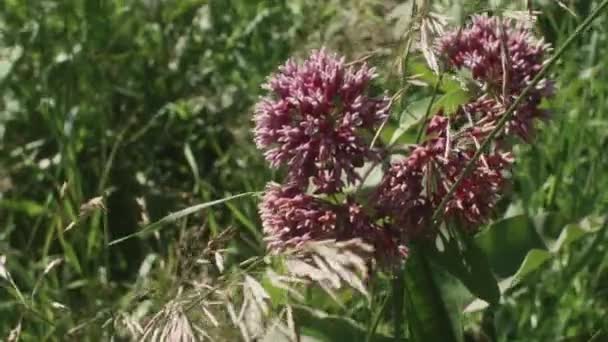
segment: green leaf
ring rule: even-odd
[[[466,234],[464,237],[465,244],[464,257],[465,266],[469,272],[469,276],[463,284],[475,295],[491,303],[498,303],[500,299],[500,291],[498,287],[497,281],[492,271],[488,258],[480,248],[474,242],[472,237]]]
[[[438,76],[431,70],[423,59],[419,58],[417,59],[413,59],[408,65],[408,74],[416,76],[418,80],[422,81],[427,84],[432,85],[436,83]],[[457,89],[462,89],[458,81],[452,78],[444,77],[442,81],[439,89],[444,92],[449,92],[453,91]]]
[[[504,278],[514,275],[520,267],[528,252],[533,249],[546,249],[545,244],[535,228],[533,220],[526,215],[519,215],[499,220],[492,224],[482,232],[476,236],[475,242],[487,257],[492,269],[499,277]]]
[[[606,216],[588,216],[576,223],[569,224],[564,227],[556,241],[549,244],[550,250],[555,253],[563,247],[568,245],[589,233],[595,233],[600,229],[606,219]]]
[[[432,113],[434,113],[441,109],[442,109],[446,115],[450,115],[456,112],[461,105],[465,104],[469,100],[469,96],[467,92],[460,88],[454,88],[439,97],[433,105]]]
[[[389,145],[393,145],[397,142],[404,143],[411,143],[415,141],[416,137],[416,133],[425,115],[432,97],[428,96],[410,102],[402,112],[399,117],[399,126],[387,128],[392,133],[389,140]],[[453,80],[450,80],[444,77],[440,88],[444,93],[437,98],[434,102],[431,109],[431,114],[436,112],[442,108],[446,114],[453,114],[460,106],[468,101],[469,97],[466,91],[461,88],[456,84],[452,84]],[[433,85],[436,81],[436,75],[431,72],[433,81]],[[448,83],[448,87],[443,87],[446,82]]]
[[[527,275],[534,271],[546,261],[552,257],[551,253],[545,250],[537,249],[532,249],[526,256],[520,267],[517,271],[513,277],[514,282],[517,282],[524,278]]]
[[[545,250],[537,249],[533,249],[528,252],[520,267],[514,275],[500,281],[499,287],[502,294],[520,281],[526,276],[531,273],[552,257],[551,253]],[[489,303],[481,298],[472,301],[464,310],[465,313],[471,313],[483,310],[489,306]]]
[[[296,323],[301,329],[303,335],[314,338],[318,341],[361,341],[365,340],[367,334],[367,330],[357,322],[344,316],[331,315],[319,310],[315,310],[303,307],[294,307],[294,312]],[[371,341],[388,342],[393,342],[394,338],[378,333],[376,333],[372,336]]]
[[[433,248],[429,248],[429,254],[433,256],[433,260],[437,262],[443,267],[452,275],[462,282],[465,287],[474,295],[490,303],[498,303],[500,298],[500,292],[497,281],[491,269],[490,263],[482,250],[475,244],[470,236],[462,234],[463,244],[462,250],[458,243],[453,239],[443,245],[443,251],[440,252]]]
[[[410,332],[415,341],[462,341],[462,334],[460,324],[460,310],[455,310],[450,300],[454,297],[448,295],[447,288],[441,286],[444,282],[437,278],[441,273],[433,269],[423,248],[411,247],[411,253],[405,268],[406,305]]]
[[[289,293],[288,284],[278,281],[278,276],[270,268],[264,275],[261,282],[262,285],[270,297],[270,300],[273,307],[276,308],[289,303]]]
[[[511,285],[515,284],[523,279],[523,278],[537,269],[545,262],[550,259],[563,248],[586,235],[592,233],[599,231],[604,223],[606,217],[598,216],[587,216],[577,223],[569,224],[565,226],[557,240],[551,244],[549,250],[537,249],[533,249],[529,251],[521,265],[513,277],[513,281]]]
[[[17,200],[3,199],[0,203],[0,208],[6,209],[12,211],[17,211],[22,212],[31,217],[40,216],[38,215],[44,214],[47,210],[45,207],[33,201],[29,200]]]
[[[62,227],[57,226],[57,237],[60,243],[67,262],[69,264],[80,274],[83,274],[82,269],[77,255],[72,245],[65,239],[64,234]]]
[[[262,236],[261,232],[253,221],[249,219],[247,215],[242,212],[239,208],[230,202],[226,202],[226,205],[237,220],[246,227],[249,232],[256,238],[260,241],[262,241]]]
[[[600,230],[606,218],[602,216],[589,216],[582,219],[580,222],[566,225],[555,242],[551,243],[549,249],[543,248],[533,248],[529,249],[520,265],[513,275],[501,280],[499,284],[500,292],[503,293],[521,281],[528,275],[540,268],[545,262],[549,260],[563,248],[568,245],[589,233],[594,233]],[[464,312],[474,312],[486,308],[488,303],[484,300],[476,299],[467,306]],[[532,221],[539,222],[539,217],[535,217]]]
[[[393,145],[397,142],[407,143],[409,140],[413,141],[417,130],[416,128],[420,123],[421,120],[424,115],[424,111],[430,100],[430,97],[415,102],[411,104],[401,113],[398,126],[392,130],[392,134],[389,140],[389,145]],[[404,140],[406,133],[411,133],[411,138]]]

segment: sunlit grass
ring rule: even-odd
[[[355,5],[337,1],[140,1],[45,1],[5,1],[0,4],[0,340],[19,333],[22,340],[94,340],[140,335],[158,328],[149,316],[172,311],[174,301],[201,299],[201,293],[218,284],[241,284],[244,270],[251,272],[271,295],[285,295],[264,276],[266,262],[280,270],[285,267],[281,262],[259,258],[265,253],[259,226],[256,193],[275,175],[266,169],[250,138],[250,107],[259,94],[259,85],[271,70],[289,56],[323,44],[334,45],[358,56],[373,50],[388,85],[395,70],[391,58],[396,22],[382,11],[396,4],[367,0]],[[513,174],[514,187],[500,207],[534,216],[549,214],[544,233],[556,239],[564,225],[594,215],[605,215],[608,204],[608,73],[608,19],[604,13],[587,34],[581,35],[551,71],[557,81],[557,96],[545,104],[552,116],[530,146],[520,148]],[[498,340],[550,341],[571,337],[586,341],[607,331],[608,236],[603,233],[584,236],[567,246],[504,296],[500,306],[464,317],[468,336],[492,335]],[[382,275],[367,283],[370,299],[353,291],[338,294],[340,306],[312,288],[302,294],[308,306],[331,313],[324,321],[294,303],[294,311],[306,320],[326,329],[349,329],[380,340],[392,334],[389,281]],[[555,47],[560,46],[598,1],[579,1],[570,7],[575,17],[556,3],[540,7],[540,31]],[[168,315],[186,333],[186,320],[205,320],[205,328],[226,339],[236,338],[239,332],[220,327],[233,319],[226,309],[216,309],[214,302],[198,316]],[[410,100],[428,95],[426,88],[407,90]],[[292,312],[280,311],[281,323],[287,322]]]

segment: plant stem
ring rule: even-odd
[[[404,307],[404,270],[401,266],[394,276],[392,281],[393,295],[393,316],[394,336],[396,341],[401,341],[403,338],[403,323],[404,319],[403,315]]]
[[[495,127],[489,134],[451,187],[434,212],[431,221],[437,224],[447,204],[460,184],[466,176],[473,168],[478,160],[492,141],[500,132],[507,122],[509,118],[531,91],[542,79],[551,67],[556,63],[559,58],[584,30],[586,30],[608,4],[608,0],[604,0],[576,29],[548,62],[544,66],[517,98],[500,119]]]
[[[427,121],[429,117],[438,92],[444,75],[441,71],[435,83],[430,101],[426,109],[424,117],[422,119],[421,125],[416,138],[416,144],[418,144],[422,138],[424,132],[427,124]]]
[[[373,341],[373,337],[379,324],[382,317],[382,315],[386,308],[389,301],[390,296],[388,296],[381,302],[380,307],[376,312],[372,318],[371,324],[370,325],[368,329],[368,333],[366,337],[366,342],[370,342]]]

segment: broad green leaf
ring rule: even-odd
[[[419,80],[424,82],[431,86],[435,84],[437,80],[438,75],[433,72],[428,66],[424,60],[419,58],[417,59],[413,59],[408,65],[408,74],[415,76]],[[444,77],[439,88],[443,92],[448,92],[456,90],[461,88],[459,82],[452,78]]]
[[[414,142],[418,128],[426,114],[432,96],[429,96],[410,102],[402,112],[399,118],[399,125],[391,129],[392,134],[389,140],[389,145],[399,142],[404,143],[410,143]],[[455,113],[459,106],[467,102],[469,97],[466,91],[461,88],[456,84],[452,84],[453,80],[448,79],[444,77],[440,89],[444,94],[438,94],[432,106],[430,115],[436,113],[439,109],[443,109],[446,114],[450,114]],[[446,81],[450,85],[445,88],[443,86]],[[432,74],[432,78],[436,79],[436,75]]]
[[[526,276],[534,271],[560,251],[564,247],[590,233],[594,233],[601,229],[601,228],[604,223],[605,217],[589,216],[574,224],[569,224],[564,227],[557,241],[551,244],[549,250],[539,249],[533,249],[529,251],[521,265],[513,277],[512,285],[520,281]]]
[[[602,216],[589,216],[584,218],[577,223],[571,224],[566,225],[555,242],[549,244],[550,249],[552,252],[556,252],[562,248],[562,247],[567,245],[590,233],[594,233],[598,231],[601,227],[606,219],[606,217]]]
[[[465,248],[463,252],[463,259],[467,272],[468,270],[467,276],[462,283],[475,295],[491,303],[498,303],[500,296],[500,291],[495,277],[492,271],[487,257],[484,253],[474,242],[472,237],[463,235],[465,242]]]
[[[447,116],[455,113],[461,105],[465,104],[469,100],[469,96],[466,91],[460,88],[455,88],[445,93],[439,97],[433,105],[432,113],[436,112],[441,108]]]
[[[438,272],[432,268],[424,249],[413,246],[405,270],[406,305],[409,328],[414,341],[462,341],[459,313],[460,309],[456,311],[449,301],[448,295],[437,278]]]
[[[280,283],[274,279],[276,275],[272,273],[270,274],[266,273],[263,277],[261,283],[267,293],[270,297],[270,301],[272,306],[276,308],[289,303],[289,291],[286,284]]]
[[[563,248],[587,234],[596,232],[601,228],[604,223],[605,217],[595,216],[589,216],[584,218],[580,222],[573,224],[569,224],[565,226],[557,240],[550,244],[550,249],[542,248],[532,248],[526,254],[523,260],[514,274],[500,281],[499,286],[501,293],[503,293],[524,279],[528,275],[540,268],[545,262],[549,260]],[[476,299],[468,305],[465,309],[467,313],[481,310],[487,307],[488,303],[484,300]],[[539,220],[535,218],[534,221],[538,222]]]
[[[490,303],[498,303],[500,296],[498,285],[487,258],[480,248],[473,242],[471,237],[463,235],[464,241],[464,247],[462,250],[454,239],[443,245],[443,251],[439,251],[429,248],[428,253],[433,256],[433,260],[440,264],[444,268],[453,276],[460,280],[465,287],[474,295]]]
[[[500,281],[499,285],[500,293],[503,293],[512,287],[520,281],[527,275],[535,270],[552,257],[551,253],[545,250],[537,249],[532,249],[526,256],[520,267],[514,275]],[[470,303],[463,311],[465,313],[471,313],[483,310],[489,306],[489,303],[481,298],[477,298]]]
[[[492,224],[475,237],[475,242],[487,257],[494,273],[500,277],[505,278],[514,275],[531,249],[546,249],[544,242],[535,229],[533,221],[526,215],[519,215],[499,220]]]
[[[389,147],[397,143],[401,143],[405,144],[414,142],[416,137],[416,133],[424,116],[426,108],[430,100],[430,96],[413,102],[408,105],[400,115],[399,125],[391,130],[392,133],[389,140]]]
[[[365,328],[357,322],[347,317],[343,316],[331,315],[319,310],[313,310],[308,308],[298,307],[294,307],[294,313],[296,321],[301,330],[302,335],[313,338],[317,341],[361,341],[365,340],[367,332]],[[391,337],[377,333],[372,336],[371,341],[387,342],[395,340]]]
[[[535,270],[540,266],[546,261],[552,257],[551,253],[545,250],[537,249],[532,249],[526,256],[520,267],[517,271],[513,277],[514,284]]]

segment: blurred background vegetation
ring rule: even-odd
[[[23,341],[108,339],[116,333],[107,320],[125,310],[143,319],[188,279],[193,255],[199,254],[209,240],[227,229],[234,231],[224,263],[229,266],[265,252],[253,196],[201,211],[158,232],[108,247],[108,242],[132,233],[178,209],[243,192],[262,190],[266,181],[274,178],[251,140],[251,107],[259,95],[265,77],[289,57],[325,45],[354,59],[372,54],[386,85],[393,85],[402,38],[408,23],[404,20],[407,2],[372,0],[287,0],[265,1],[229,0],[5,0],[0,2],[0,278],[0,338],[6,338],[19,325]],[[549,104],[553,119],[543,124],[533,145],[520,148],[513,176],[515,184],[502,205],[506,219],[514,213],[542,219],[541,233],[556,238],[564,225],[607,212],[608,203],[608,75],[608,15],[603,14],[566,54],[553,71],[559,93]],[[501,306],[466,316],[467,339],[480,340],[483,336],[505,341],[586,341],[608,331],[608,234],[604,230],[576,238],[504,295]],[[595,1],[547,1],[487,2],[436,1],[445,15],[459,20],[467,14],[503,6],[540,11],[537,30],[557,48],[595,6]],[[412,100],[428,95],[428,87],[411,90]],[[354,308],[346,314],[358,315]]]

